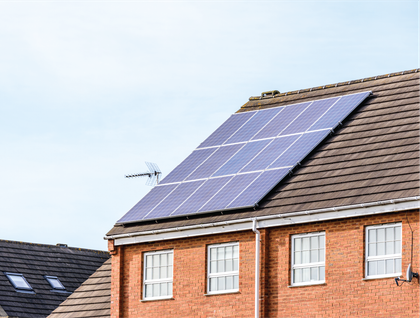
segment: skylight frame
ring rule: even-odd
[[[66,287],[62,284],[58,277],[54,276],[46,275],[44,275],[44,277],[50,285],[54,291],[66,291]],[[51,281],[53,280],[58,283],[61,287],[55,287],[53,283]]]
[[[33,288],[26,279],[23,274],[7,272],[4,272],[4,273],[16,291],[21,292],[34,293],[34,289]],[[15,282],[12,277],[20,277],[22,278],[24,282],[28,287],[25,287],[17,286]]]

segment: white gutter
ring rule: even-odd
[[[255,218],[258,222],[259,228],[263,228],[329,220],[392,212],[403,211],[420,208],[420,196],[412,197],[361,204],[322,209],[265,216]],[[114,239],[115,246],[130,244],[182,238],[247,230],[251,230],[254,218],[246,218],[221,222],[203,224],[150,231],[146,231],[106,236],[103,239]]]
[[[255,234],[256,234],[255,245],[255,318],[259,318],[259,303],[260,297],[259,292],[260,282],[259,284],[260,276],[260,233],[257,229],[257,220],[254,218],[253,220],[252,229]]]

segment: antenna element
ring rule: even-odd
[[[140,173],[136,174],[129,175],[125,175],[126,178],[142,177],[147,176],[148,178],[146,182],[146,185],[153,186],[158,184],[159,182],[160,176],[162,173],[159,167],[155,163],[145,162],[149,170],[149,172]]]

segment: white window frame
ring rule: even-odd
[[[207,248],[207,294],[211,295],[218,294],[222,294],[238,292],[239,290],[239,277],[240,259],[239,242],[228,242],[230,243],[225,243],[208,245]],[[211,249],[213,248],[226,247],[229,246],[238,246],[238,269],[237,271],[233,271],[217,273],[210,273],[211,265],[210,260],[211,262]],[[213,278],[224,277],[227,276],[238,276],[238,288],[235,288],[227,290],[223,290],[211,291],[210,288],[210,279]]]
[[[323,266],[325,270],[326,248],[326,231],[319,231],[321,232],[316,232],[297,234],[291,236],[292,243],[291,246],[291,286],[300,286],[317,285],[325,283],[325,271],[324,274],[324,280],[311,281],[307,282],[303,282],[295,283],[294,280],[294,269],[315,267],[319,267]],[[320,236],[324,235],[324,262],[319,262],[300,264],[295,265],[295,238],[303,238],[316,236]]]
[[[386,224],[381,224],[369,226],[365,226],[365,279],[373,279],[382,278],[402,276],[402,272],[388,274],[372,275],[368,275],[368,261],[383,260],[395,259],[399,258],[402,259],[402,223],[390,223]],[[392,254],[377,256],[368,256],[369,248],[369,235],[368,231],[372,229],[378,229],[382,228],[385,229],[391,227],[395,227],[398,226],[401,228],[401,240],[400,253],[396,253]]]
[[[174,260],[174,250],[172,249],[170,250],[165,250],[146,252],[143,255],[143,300],[150,300],[169,299],[173,298],[173,282]],[[172,277],[163,279],[146,279],[147,269],[147,256],[154,255],[158,255],[161,254],[172,254]],[[146,285],[148,285],[158,283],[166,283],[172,283],[172,291],[170,295],[161,296],[153,297],[146,297]]]

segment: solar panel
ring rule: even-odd
[[[369,96],[370,91],[354,94],[255,111],[235,114],[230,117],[195,150],[128,212],[116,223],[126,223],[217,211],[254,207],[297,165],[341,122],[362,102]]]

